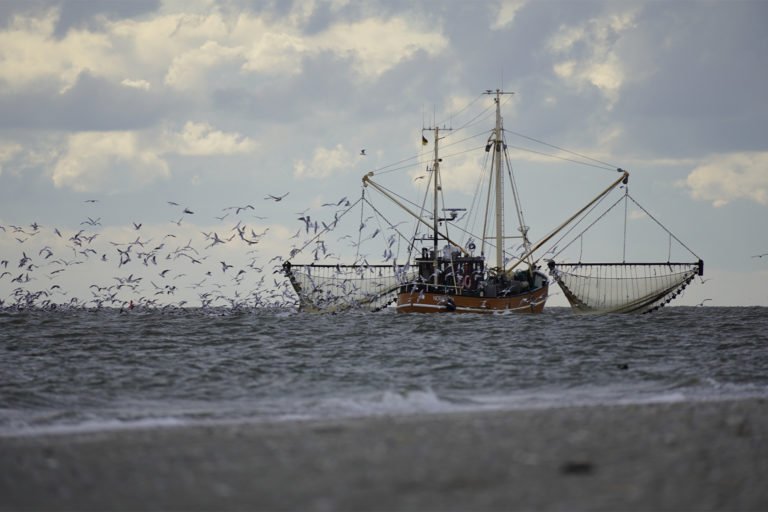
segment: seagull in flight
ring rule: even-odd
[[[360,151],[360,155],[362,156],[366,156],[366,149],[361,149]]]
[[[713,300],[710,298],[706,298],[708,299],[704,299],[701,303],[697,304],[697,306],[703,306],[705,302]]]
[[[248,209],[253,210],[254,208],[252,205],[248,204],[249,205],[241,206],[233,206],[222,209],[224,211],[235,209],[235,215],[239,215],[240,212]]]
[[[768,256],[768,253],[762,253],[764,254],[753,255],[752,258],[761,258],[765,256]]]
[[[285,198],[289,193],[290,192],[286,193],[281,196],[276,196],[269,194],[263,198],[266,200],[269,199],[275,200],[273,201],[278,202]]]

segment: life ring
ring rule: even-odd
[[[470,275],[465,275],[462,282],[462,285],[464,289],[470,289],[472,284],[472,279]]]

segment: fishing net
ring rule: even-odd
[[[301,309],[308,311],[335,312],[354,308],[377,311],[396,301],[397,291],[401,284],[413,279],[416,275],[406,266],[384,265],[304,265],[287,263],[282,267],[298,297]]]
[[[601,313],[650,312],[664,306],[677,296],[695,277],[703,272],[703,262],[689,263],[557,263],[550,260],[549,265],[550,274],[559,285],[575,311],[587,313]]]

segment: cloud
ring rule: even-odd
[[[230,47],[224,46],[214,41],[207,41],[202,46],[185,52],[174,58],[164,78],[165,84],[177,89],[187,89],[197,86],[206,80],[208,74],[218,66],[234,61],[242,61],[244,51],[243,47]]]
[[[476,187],[483,171],[483,162],[484,158],[476,153],[471,154],[457,155],[441,164],[440,171],[440,180],[443,191],[456,191],[470,195],[476,192]],[[414,177],[425,174],[422,172],[413,173]],[[419,181],[414,183],[421,188],[423,181]]]
[[[296,34],[267,32],[245,52],[246,62],[242,65],[243,70],[271,74],[295,75],[301,72],[302,57],[309,52],[310,45],[301,37]]]
[[[716,207],[721,207],[734,200],[746,199],[768,206],[768,152],[744,152],[742,153],[718,154],[713,156],[693,170],[686,179],[684,185],[690,189],[691,196],[696,199],[710,201]]]
[[[352,23],[340,23],[333,26],[327,31],[317,36],[314,42],[320,47],[341,56],[352,57],[356,71],[365,78],[373,78],[386,72],[401,62],[409,59],[418,52],[423,52],[429,55],[436,55],[448,47],[448,40],[441,34],[402,17],[395,17],[390,19],[379,19],[371,18]]]
[[[553,64],[553,72],[569,86],[580,89],[588,85],[596,87],[607,98],[609,110],[618,101],[620,90],[626,79],[626,72],[618,55],[617,48],[623,32],[634,28],[635,8],[626,12],[590,19],[586,23],[575,26],[561,26],[557,33],[549,40],[548,47],[551,53],[561,59]]]
[[[294,161],[294,171],[293,175],[298,179],[311,178],[325,178],[335,174],[346,172],[355,163],[355,159],[351,152],[346,149],[340,143],[334,147],[329,149],[320,147],[315,149],[311,160],[308,165],[302,160]]]
[[[56,8],[14,15],[7,28],[0,31],[0,80],[13,90],[23,90],[34,82],[55,81],[61,93],[75,85],[81,73],[86,72],[124,86],[147,89],[149,84],[164,84],[172,89],[194,92],[240,80],[244,74],[291,76],[301,73],[306,59],[322,58],[328,53],[345,62],[363,79],[375,78],[419,53],[436,55],[448,47],[448,41],[437,29],[425,26],[416,19],[408,16],[372,17],[351,21],[342,18],[317,32],[304,32],[316,5],[301,2],[283,17],[269,12],[238,11],[212,6],[200,12],[170,11],[165,8],[138,18],[116,19],[96,16],[87,23],[69,27],[63,35],[56,32],[62,11]],[[211,72],[216,72],[217,80],[210,81]]]
[[[22,148],[20,144],[13,142],[4,142],[0,141],[0,174],[2,174],[3,166],[4,163],[9,161],[21,152]]]
[[[135,189],[159,179],[169,178],[170,172],[168,165],[156,152],[142,144],[139,136],[134,132],[83,132],[68,136],[65,152],[55,165],[52,175],[53,184],[57,187],[67,187],[79,192],[105,191],[110,192],[122,191]]]
[[[103,74],[114,73],[119,67],[109,37],[103,33],[72,29],[62,38],[53,37],[60,11],[51,9],[41,15],[21,14],[14,16],[7,30],[0,31],[0,60],[3,64],[0,68],[0,80],[7,87],[19,90],[36,81],[56,76],[62,93],[74,84],[82,71],[89,69],[98,69]]]
[[[257,145],[254,140],[234,132],[229,133],[214,129],[209,123],[203,122],[198,123],[190,121],[186,123],[180,133],[170,132],[166,134],[168,147],[167,151],[185,155],[193,155],[197,156],[208,155],[227,155],[249,153],[255,150]]]
[[[170,115],[184,115],[187,111],[182,99],[166,90],[150,90],[150,83],[145,80],[122,79],[118,82],[94,75],[88,71],[83,71],[65,92],[57,91],[59,84],[50,79],[31,84],[23,91],[14,92],[0,91],[0,128],[23,129],[33,129],[47,131],[127,131],[153,127],[162,119]]]
[[[120,83],[127,87],[140,89],[145,90],[150,90],[150,84],[148,81],[139,79],[139,80],[125,79]]]
[[[68,136],[64,150],[55,162],[51,178],[57,188],[68,188],[80,192],[106,191],[110,193],[118,191],[136,190],[156,181],[170,178],[171,170],[166,158],[169,154],[202,156],[239,154],[253,152],[257,145],[252,139],[233,132],[223,132],[204,122],[187,122],[180,132],[167,130],[160,136],[154,131],[115,131],[81,132]]]
[[[491,27],[492,30],[497,30],[505,28],[512,23],[517,13],[527,2],[527,0],[502,0],[497,7],[497,12]]]

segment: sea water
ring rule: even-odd
[[[577,405],[720,399],[754,396],[768,397],[768,308],[670,307],[649,315],[577,315],[566,309],[552,308],[539,315],[404,315],[385,311],[374,313],[313,314],[277,309],[229,311],[217,309],[0,311],[0,436],[8,436],[215,422],[271,421],[548,407]]]

